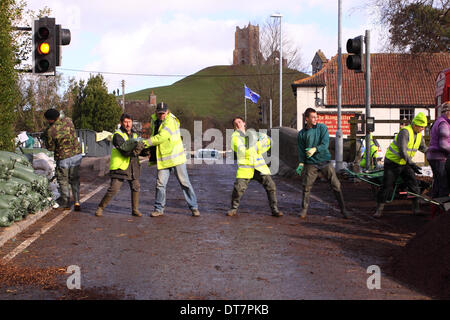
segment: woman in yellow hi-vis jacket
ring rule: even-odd
[[[157,180],[154,210],[150,215],[152,217],[162,216],[166,201],[166,188],[171,172],[173,172],[178,180],[182,189],[187,203],[194,217],[200,216],[196,195],[190,182],[186,167],[186,156],[180,133],[180,122],[168,109],[168,105],[162,102],[157,105],[155,114],[152,115],[151,124],[151,136],[148,142],[150,146],[150,153],[149,166],[157,164]]]
[[[264,134],[255,135],[247,134],[244,120],[239,117],[235,117],[232,122],[235,130],[231,139],[231,146],[233,150],[237,155],[238,168],[232,194],[231,209],[227,212],[227,216],[232,216],[236,215],[240,202],[242,196],[247,188],[250,181],[255,180],[262,184],[266,191],[273,216],[279,217],[283,215],[279,210],[277,205],[276,188],[275,184],[271,177],[271,173],[262,155],[270,149],[271,142],[269,137]]]

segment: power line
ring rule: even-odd
[[[269,76],[278,75],[278,73],[270,73],[248,74],[231,74],[225,75],[227,74],[209,75],[197,75],[195,74],[191,75],[171,74],[173,75],[165,74],[156,74],[134,73],[126,73],[116,72],[85,70],[74,69],[62,68],[58,68],[58,70],[69,71],[88,73],[98,73],[103,74],[122,75],[137,76],[156,77],[196,77],[203,78],[226,77],[236,77],[265,76]],[[293,75],[301,72],[299,71],[297,72],[284,72],[283,74],[289,74]]]

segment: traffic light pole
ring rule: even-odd
[[[370,116],[370,111],[371,101],[370,97],[371,93],[370,80],[371,71],[370,66],[370,30],[366,30],[365,39],[365,52],[366,50],[365,59],[365,66],[366,64],[365,73],[365,82],[366,80],[365,86],[366,90],[365,95],[366,119],[365,118],[366,134],[365,141],[366,147],[365,151],[366,155],[366,169],[369,169],[371,164],[372,160],[370,156],[371,151],[370,138],[370,132],[368,132],[368,125],[367,121]]]
[[[270,122],[269,127],[271,130],[272,126],[272,99],[270,99],[270,112],[269,110],[270,118]]]
[[[338,71],[337,104],[337,128],[335,136],[335,160],[336,162],[335,167],[337,172],[343,169],[343,135],[341,127],[341,114],[342,112],[341,107],[342,101],[341,97],[342,89],[342,59],[341,36],[341,0],[339,0],[338,3]]]

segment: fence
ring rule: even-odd
[[[76,132],[82,147],[82,152],[84,156],[91,157],[102,157],[109,156],[113,147],[112,141],[105,139],[100,141],[96,141],[97,134],[95,131],[87,129],[77,129]],[[43,146],[42,142],[40,139],[41,132],[36,133],[29,134],[35,139],[35,143],[34,147],[39,147]]]
[[[77,129],[76,132],[78,138],[79,138],[82,148],[83,154],[88,157],[102,157],[109,156],[113,147],[112,141],[105,139],[100,141],[96,141],[97,134],[95,131],[86,129]]]

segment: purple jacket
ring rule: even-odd
[[[450,153],[450,119],[442,115],[435,122],[431,130],[430,135],[431,136],[430,143],[427,153],[427,160],[446,160]]]

